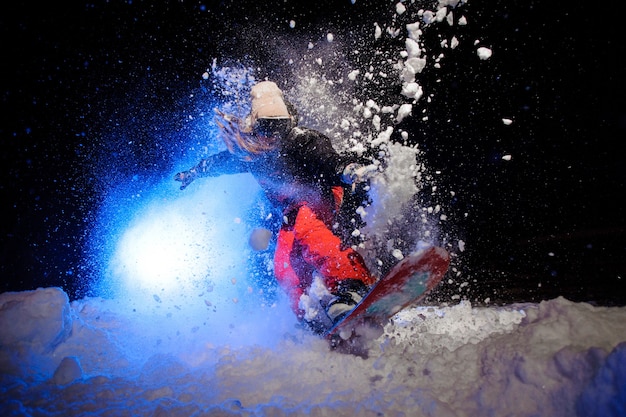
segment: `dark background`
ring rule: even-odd
[[[625,258],[623,143],[626,131],[625,47],[615,14],[600,17],[584,4],[502,0],[483,5],[472,2],[461,10],[470,22],[460,33],[461,46],[447,60],[438,74],[423,74],[419,81],[436,92],[428,106],[428,123],[413,118],[401,126],[417,133],[430,170],[439,172],[440,202],[449,214],[448,233],[465,241],[467,247],[456,262],[462,271],[463,294],[475,302],[489,298],[492,303],[539,300],[563,295],[568,299],[606,305],[626,305]],[[0,291],[28,290],[41,286],[63,286],[73,299],[86,295],[95,267],[84,259],[98,208],[116,183],[134,181],[138,184],[169,172],[184,153],[184,111],[196,105],[189,92],[200,93],[198,78],[214,58],[250,58],[262,64],[266,76],[278,76],[281,64],[273,61],[275,44],[255,27],[322,35],[329,31],[372,31],[372,22],[387,23],[393,11],[392,2],[338,1],[246,1],[78,2],[39,5],[11,1],[0,16],[1,43],[1,168]],[[477,60],[473,39],[493,49],[494,55],[487,61]],[[459,288],[444,287],[433,299],[444,300]],[[514,125],[504,126],[501,117],[512,117]],[[288,20],[295,19],[297,28],[288,29]],[[501,160],[504,154],[512,154],[512,161]]]

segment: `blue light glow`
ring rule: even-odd
[[[176,346],[168,346],[173,349],[182,349],[180,329],[186,329],[191,318],[204,317],[208,332],[195,333],[190,343],[197,345],[197,337],[207,338],[213,343],[265,343],[272,339],[276,328],[292,325],[295,319],[283,299],[267,304],[266,288],[259,286],[250,272],[251,250],[248,245],[248,238],[255,225],[255,215],[262,199],[262,191],[250,174],[238,174],[197,180],[183,191],[178,191],[178,184],[171,180],[155,185],[153,192],[131,201],[120,197],[110,199],[108,212],[113,218],[101,222],[100,232],[110,244],[100,252],[103,274],[95,292],[108,298],[124,300],[128,309],[145,316],[140,333],[176,334]]]
[[[105,280],[101,284],[115,294],[130,292],[145,292],[164,295],[169,295],[200,288],[215,277],[227,272],[236,275],[244,262],[247,251],[246,247],[248,227],[245,217],[248,209],[258,196],[260,190],[253,178],[247,174],[200,179],[182,192],[177,190],[178,184],[171,180],[156,186],[151,196],[141,198],[136,207],[129,205],[127,212],[121,211],[120,215],[125,218],[123,229],[118,235],[108,261]],[[110,202],[116,206],[120,202]]]

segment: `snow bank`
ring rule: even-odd
[[[447,307],[419,307],[399,313],[380,338],[373,342],[367,359],[330,351],[325,342],[298,329],[295,325],[270,327],[266,331],[276,344],[245,343],[246,326],[235,343],[217,345],[206,313],[185,321],[176,332],[158,331],[162,317],[151,321],[116,300],[93,298],[69,302],[61,289],[50,288],[27,292],[0,294],[0,399],[0,415],[161,415],[176,416],[209,415],[367,415],[456,416],[511,415],[521,416],[624,415],[626,400],[626,308],[597,307],[560,298],[536,304],[524,304],[499,307],[474,307],[466,302]],[[254,326],[266,311],[256,311],[246,323],[232,323],[233,329],[240,325]]]
[[[69,301],[68,297],[63,291],[53,288],[49,288],[37,291],[17,293],[13,294],[7,293],[0,295],[0,304],[2,313],[0,317],[0,345],[25,345],[39,353],[49,352],[67,339],[71,331],[71,323]],[[15,323],[21,323],[17,327]]]

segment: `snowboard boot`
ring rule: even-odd
[[[326,313],[334,325],[346,316],[362,299],[369,291],[369,289],[362,281],[354,279],[347,279],[339,282],[336,290],[332,293],[333,297],[328,303],[326,307]]]
[[[318,318],[315,318],[311,320],[302,319],[300,323],[303,328],[317,335],[322,335],[328,330],[329,326],[328,321],[323,321]]]

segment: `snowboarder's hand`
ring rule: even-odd
[[[181,182],[180,190],[184,190],[196,177],[197,179],[197,173],[193,170],[189,170],[191,171],[186,171],[180,172],[175,175],[174,180],[177,181]]]
[[[235,137],[242,135],[245,136],[252,134],[247,131],[250,126],[250,119],[245,119],[243,120],[231,115],[226,114],[219,110],[215,108],[216,120],[217,124],[226,136]]]
[[[366,182],[372,177],[374,173],[378,171],[378,166],[373,164],[365,166],[357,163],[351,163],[345,167],[342,176],[342,180],[347,184],[352,184],[353,191],[358,183]]]

